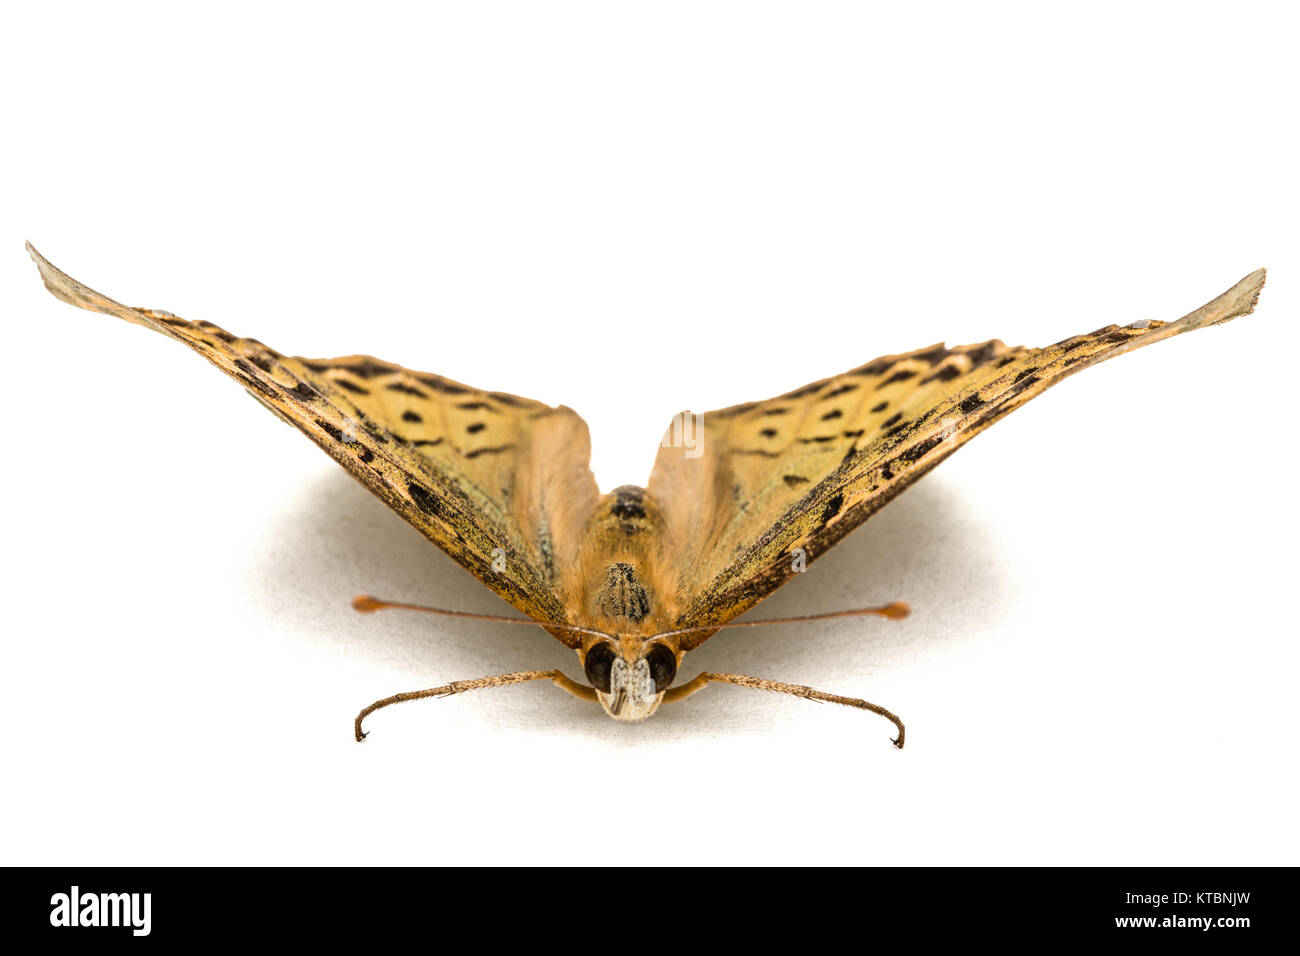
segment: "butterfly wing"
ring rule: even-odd
[[[86,287],[54,267],[29,245],[48,290],[65,302],[148,327],[186,344],[240,383],[265,406],[306,435],[391,508],[502,597],[538,622],[568,623],[567,607],[557,594],[559,569],[573,563],[579,544],[578,533],[600,495],[588,465],[590,446],[586,424],[572,410],[498,392],[486,392],[434,375],[416,372],[365,356],[317,360],[284,356],[253,338],[239,338],[208,322],[190,322],[163,311],[126,307]],[[572,642],[572,633],[552,631],[562,642]]]
[[[789,580],[797,547],[812,561],[980,431],[1069,375],[1120,353],[1252,312],[1265,278],[1260,269],[1208,304],[1174,322],[1142,322],[1123,327],[1113,325],[1042,348],[1007,347],[999,341],[949,349],[941,345],[901,355],[886,356],[850,371],[769,400],[709,412],[697,417],[694,440],[661,449],[647,489],[663,509],[668,541],[679,542],[683,608],[675,625],[690,628],[727,622]],[[697,646],[709,635],[706,631],[686,645]]]

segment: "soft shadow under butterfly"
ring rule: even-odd
[[[856,707],[893,720],[903,747],[904,724],[878,704],[755,677],[708,672],[672,687],[683,656],[723,627],[757,626],[777,620],[732,623],[734,618],[767,596],[977,433],[1068,375],[1123,352],[1252,312],[1264,282],[1264,269],[1254,272],[1209,303],[1174,322],[1142,321],[1079,335],[1045,348],[1008,347],[998,340],[950,349],[941,345],[881,359],[772,399],[674,419],[645,488],[626,485],[602,496],[589,469],[589,437],[584,421],[570,409],[472,387],[363,356],[315,360],[284,356],[254,339],[237,337],[206,321],[189,322],[164,311],[126,307],[95,292],[58,270],[28,245],[49,291],[68,303],[144,325],[190,347],[237,381],[276,415],[305,434],[383,501],[528,619],[433,609],[360,597],[353,602],[358,612],[394,608],[538,625],[576,653],[590,686],[577,683],[557,670],[526,671],[457,682],[382,699],[361,710],[353,726],[359,742],[364,717],[388,704],[545,679],[621,720],[636,721],[717,681]],[[784,619],[780,622],[866,614],[905,618],[907,605],[895,604]]]

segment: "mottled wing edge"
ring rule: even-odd
[[[368,434],[348,446],[339,441],[341,430],[348,420],[346,400],[323,381],[312,381],[313,398],[326,400],[309,414],[290,401],[274,375],[238,354],[231,342],[255,343],[257,340],[237,340],[208,323],[191,323],[164,311],[125,306],[92,289],[58,269],[27,242],[26,249],[37,266],[47,290],[57,298],[78,308],[104,313],[151,329],[185,344],[242,385],[278,417],[306,435],[357,480],[497,594],[534,620],[558,624],[568,622],[568,610],[546,583],[520,572],[530,566],[509,544],[508,537],[495,528],[479,527],[484,519],[458,497],[414,456],[379,433]],[[496,574],[492,568],[491,548],[506,545],[512,575]],[[569,632],[547,629],[565,644],[573,640]],[[200,341],[184,332],[190,327],[213,338]],[[361,450],[361,455],[351,453],[353,446]]]
[[[818,483],[736,561],[694,599],[676,623],[680,628],[726,623],[772,593],[791,578],[790,548],[803,547],[810,563],[977,434],[1056,383],[1089,366],[1145,345],[1252,313],[1264,285],[1267,271],[1259,268],[1219,296],[1174,322],[1136,322],[1123,328],[1113,325],[1020,355],[1001,378],[975,388],[956,391],[897,436],[887,435],[888,447],[867,446],[846,457],[837,470]],[[708,630],[692,638],[685,649],[697,647],[714,632]]]

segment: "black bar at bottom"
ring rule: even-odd
[[[648,947],[694,938],[700,946],[734,946],[802,939],[807,948],[831,944],[844,931],[864,946],[902,932],[909,941],[1086,941],[1187,942],[1199,938],[1234,947],[1290,938],[1295,925],[1294,868],[966,869],[681,870],[649,867],[637,869],[505,870],[222,868],[9,868],[0,910],[7,937],[34,935],[46,943],[75,938],[85,943],[120,941],[284,942],[295,945],[372,946],[423,939],[440,949],[456,938],[468,945],[496,945],[513,935],[530,936],[536,945],[613,945],[621,935]]]

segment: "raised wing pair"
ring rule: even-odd
[[[316,360],[285,356],[255,339],[237,337],[210,323],[116,303],[59,271],[28,245],[49,291],[68,303],[140,324],[184,343],[238,382],[278,417],[300,430],[383,501],[528,618],[491,618],[538,624],[576,653],[591,686],[576,683],[557,670],[515,672],[390,697],[368,706],[354,721],[358,741],[364,716],[391,703],[541,679],[548,680],[621,720],[640,720],[716,681],[859,707],[892,719],[902,747],[905,727],[895,715],[875,704],[794,685],[734,674],[706,673],[672,687],[683,655],[772,592],[981,430],[1074,372],[1127,351],[1251,312],[1265,280],[1261,269],[1179,321],[1112,325],[1041,348],[1009,347],[997,340],[949,349],[940,345],[877,360],[778,397],[674,420],[646,487],[625,486],[602,496],[590,471],[588,427],[571,409],[479,389],[365,356]],[[399,607],[448,613],[362,597],[353,604],[360,611]],[[904,604],[805,617],[860,613],[905,617]]]

